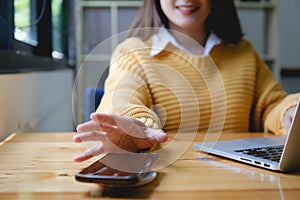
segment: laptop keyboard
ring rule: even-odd
[[[235,150],[235,152],[249,155],[262,158],[265,159],[277,162],[281,161],[280,160],[284,145],[277,145],[279,146],[274,146],[258,148],[245,149]]]

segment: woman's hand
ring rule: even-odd
[[[77,126],[77,131],[79,134],[75,135],[73,139],[74,142],[79,143],[87,141],[99,141],[99,145],[96,146],[89,149],[83,153],[74,157],[74,162],[81,162],[95,156],[99,155],[103,153],[114,152],[119,152],[119,153],[128,151],[131,152],[137,152],[138,150],[151,148],[157,143],[161,143],[167,141],[168,137],[162,130],[156,130],[148,127],[140,121],[133,118],[112,114],[96,113],[91,114],[91,121],[81,124]]]
[[[291,126],[294,115],[296,108],[296,106],[292,106],[294,107],[289,108],[286,112],[283,119],[283,124],[287,134],[289,133],[289,130]]]

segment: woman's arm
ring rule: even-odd
[[[99,141],[99,144],[90,148],[85,152],[75,157],[73,161],[80,162],[86,160],[92,157],[103,153],[114,152],[136,152],[140,150],[150,149],[158,143],[167,141],[167,135],[161,129],[161,125],[160,120],[156,114],[152,109],[153,105],[152,95],[148,85],[146,76],[143,71],[141,63],[135,54],[136,51],[142,51],[146,50],[140,47],[135,50],[131,47],[136,45],[136,41],[132,45],[128,45],[131,49],[126,49],[122,44],[117,48],[112,57],[110,65],[110,71],[105,83],[105,92],[97,111],[91,115],[91,121],[78,125],[77,130],[79,134],[74,137],[74,142]]]
[[[287,94],[284,90],[281,85],[273,76],[270,70],[266,64],[256,54],[257,63],[257,67],[256,90],[254,100],[256,102],[254,108],[254,120],[258,126],[260,123],[258,120],[262,120],[261,121],[261,125],[264,131],[272,132],[276,134],[286,134],[286,130],[288,130],[290,126],[294,108],[293,108],[297,103],[298,98],[299,94]]]

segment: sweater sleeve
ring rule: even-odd
[[[295,106],[300,95],[299,93],[295,93],[297,94],[290,94],[287,96],[278,104],[271,110],[267,117],[265,121],[265,131],[268,132],[272,132],[279,135],[285,135],[286,133],[286,131],[283,124],[283,119],[286,112],[290,107]]]
[[[257,72],[256,87],[256,91],[254,97],[255,102],[253,108],[254,112],[255,130],[259,131],[263,129],[266,132],[271,132],[275,134],[286,134],[284,129],[283,122],[283,118],[286,111],[292,106],[296,105],[299,94],[292,94],[288,95],[284,90],[281,85],[273,76],[270,70],[266,64],[261,60],[256,53],[257,66],[258,68]]]
[[[147,80],[142,67],[135,53],[143,49],[143,47],[133,48],[140,41],[134,41],[131,38],[130,41],[126,41],[116,49],[111,59],[110,65],[109,74],[105,82],[105,93],[97,110],[97,112],[102,112],[118,114],[134,118],[139,120],[149,127],[156,129],[161,129],[161,124],[159,118],[153,110],[153,105],[151,93],[147,83]],[[131,49],[127,49],[129,45]]]

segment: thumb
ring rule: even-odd
[[[167,141],[168,140],[168,136],[167,135],[164,131],[160,130],[159,130],[154,136],[157,142],[162,143]]]

